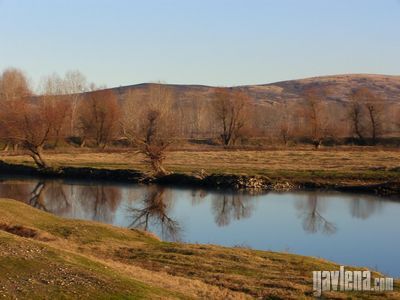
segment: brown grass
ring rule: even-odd
[[[68,292],[65,298],[74,298],[75,292],[83,298],[107,298],[110,292],[125,298],[136,298],[232,299],[261,298],[290,299],[305,299],[312,298],[312,270],[337,270],[339,266],[326,260],[290,254],[262,251],[240,248],[228,248],[210,245],[186,244],[163,242],[139,231],[120,228],[98,223],[63,219],[38,210],[16,201],[0,199],[0,223],[30,228],[41,234],[45,233],[53,238],[45,241],[40,241],[24,238],[17,235],[0,232],[0,268],[10,270],[9,273],[0,272],[0,292],[8,296],[24,298],[32,292],[38,298],[53,297],[64,291]],[[335,292],[323,294],[329,298],[344,299],[351,297],[370,299],[394,298],[400,296],[396,282],[396,291],[391,293],[343,293]],[[75,282],[70,279],[78,275],[83,277]],[[69,284],[65,289],[59,284]],[[17,284],[18,290],[12,289]]]
[[[208,173],[224,173],[258,175],[265,175],[274,178],[331,178],[380,180],[388,178],[398,178],[400,173],[395,168],[400,168],[400,150],[352,150],[316,151],[304,150],[297,150],[245,151],[208,151],[196,152],[188,151],[170,151],[164,164],[169,171],[190,173],[204,170]],[[79,167],[83,166],[116,169],[114,168],[133,169],[144,171],[149,171],[141,155],[128,152],[107,153],[103,152],[85,152],[81,153],[47,153],[46,158],[52,166],[74,166]],[[9,155],[1,158],[7,162],[33,164],[28,156],[20,155]]]

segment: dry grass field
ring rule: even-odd
[[[0,199],[0,283],[0,296],[7,297],[38,299],[213,299],[312,299],[312,270],[337,270],[339,266],[326,260],[284,253],[251,250],[246,248],[228,248],[211,245],[187,244],[163,242],[144,232],[115,227],[94,222],[63,219],[13,200]],[[394,299],[400,297],[396,281],[394,293],[347,293],[331,292],[324,294],[327,298],[342,299],[354,298],[361,299]]]
[[[305,149],[301,150],[278,150],[246,151],[242,150],[232,151],[168,151],[165,166],[169,171],[187,173],[195,173],[203,170],[208,173],[219,173],[257,175],[264,175],[273,178],[282,178],[303,180],[307,179],[318,180],[350,180],[379,181],[400,177],[400,149],[385,150],[373,149],[369,150],[361,149],[343,149],[314,151]],[[149,171],[143,157],[139,154],[124,151],[106,152],[92,152],[86,150],[79,153],[72,152],[64,153],[48,152],[44,156],[52,166],[64,166],[87,167],[114,169],[134,169],[142,171]],[[33,164],[32,160],[26,155],[9,155],[0,158],[5,161],[11,163]]]

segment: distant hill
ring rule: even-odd
[[[301,96],[304,90],[311,87],[320,87],[329,88],[330,92],[328,100],[343,102],[347,102],[349,98],[349,93],[354,89],[362,87],[366,87],[387,101],[400,103],[400,76],[360,74],[353,74],[349,75],[340,75],[317,77],[295,80],[285,81],[268,84],[239,86],[233,88],[243,90],[247,92],[255,102],[259,104],[276,102],[301,100]],[[200,85],[177,85],[169,85],[173,91],[177,100],[185,101],[202,100],[211,100],[213,93],[213,87]],[[136,85],[113,88],[122,98],[129,92],[134,91],[138,92],[146,90],[150,84],[140,84]]]
[[[348,101],[349,93],[354,89],[366,87],[376,94],[389,101],[400,101],[400,76],[374,75],[357,75],[342,75],[318,77],[297,80],[285,81],[271,84],[247,86],[245,87],[255,100],[262,101],[267,98],[269,101],[296,100],[300,99],[302,92],[306,89],[311,87],[316,88],[321,87],[329,89],[330,93],[328,100],[343,101]]]
[[[303,93],[307,88],[323,88],[329,90],[328,95],[324,100],[326,105],[324,120],[332,128],[338,131],[337,136],[348,136],[352,134],[349,119],[349,96],[354,89],[366,87],[381,98],[384,105],[384,112],[381,118],[384,123],[383,136],[399,136],[400,112],[400,76],[355,74],[353,75],[338,75],[317,77],[258,85],[251,85],[231,87],[233,89],[239,89],[247,93],[254,104],[253,114],[248,119],[251,124],[252,132],[261,135],[278,135],[282,116],[289,116],[290,125],[293,129],[306,128],[308,121],[301,112],[304,104]],[[182,130],[182,136],[189,137],[206,137],[215,136],[219,129],[209,104],[214,98],[214,87],[201,85],[186,85],[168,84],[175,99],[176,119]],[[146,101],[145,95],[151,83],[111,88],[117,95],[121,103],[134,99],[138,101]]]

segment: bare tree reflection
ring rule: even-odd
[[[180,240],[181,228],[178,222],[170,217],[169,213],[171,206],[171,197],[164,187],[150,187],[147,192],[144,199],[142,200],[141,207],[130,207],[128,210],[132,217],[132,221],[128,228],[136,228],[149,231],[152,226],[159,230],[163,239],[166,240],[176,241]]]
[[[120,189],[117,187],[91,185],[87,186],[73,185],[68,185],[61,181],[53,180],[48,181],[43,180],[39,181],[25,181],[0,184],[0,196],[3,197],[21,200],[36,208],[53,213],[57,215],[81,218],[95,220],[103,222],[112,223],[116,209],[121,199]]]
[[[191,191],[192,203],[193,206],[196,205],[200,204],[204,198],[208,195],[208,192],[206,190],[200,189],[196,190],[194,189]]]
[[[77,192],[78,201],[80,201],[82,206],[90,206],[85,210],[92,212],[92,220],[94,220],[108,223],[112,223],[114,216],[115,211],[119,204],[121,199],[121,194],[120,190],[116,187],[97,185],[90,185],[88,186],[84,186],[78,187],[78,194]]]
[[[43,181],[39,181],[34,188],[31,193],[31,196],[28,201],[28,204],[36,208],[46,211],[48,211],[45,200],[46,183]]]
[[[50,182],[46,182],[46,193],[45,197],[49,204],[53,205],[55,205],[56,209],[57,209],[56,214],[61,214],[65,213],[69,211],[71,207],[70,198],[68,194],[67,195],[66,186],[60,181],[48,181]],[[50,209],[53,211],[54,213],[54,209]]]
[[[249,218],[254,210],[254,201],[250,198],[243,195],[237,194],[218,194],[213,197],[212,203],[212,207],[215,219],[216,224],[220,226],[225,226],[229,225],[232,219],[237,220],[244,218]]]
[[[36,208],[46,211],[57,212],[55,213],[59,214],[64,211],[68,211],[71,205],[68,200],[68,197],[65,192],[65,188],[62,182],[56,181],[39,181],[35,186],[32,191],[28,200],[28,204]],[[53,208],[55,205],[56,209]]]
[[[357,197],[354,197],[351,202],[350,200],[350,205],[351,215],[356,218],[362,219],[366,219],[368,218],[377,211],[382,209],[382,201],[376,199],[366,198],[364,195],[364,199],[361,199]]]
[[[1,181],[0,184],[0,197],[4,198],[8,198],[22,201],[26,202],[30,197],[32,184],[28,182],[29,183],[22,181]]]
[[[321,213],[322,209],[319,204],[318,197],[316,193],[310,193],[306,202],[302,202],[296,207],[300,210],[300,215],[303,219],[303,229],[307,232],[311,233],[315,233],[320,232],[327,235],[334,234],[337,230],[336,225],[323,217]]]

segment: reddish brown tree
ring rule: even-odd
[[[350,97],[351,100],[349,112],[349,118],[351,123],[351,127],[353,132],[353,136],[357,137],[359,141],[359,143],[364,144],[365,142],[364,124],[363,115],[364,115],[363,110],[363,106],[361,102],[363,95],[362,90],[358,89],[354,91],[353,91]]]
[[[327,117],[325,111],[325,107],[323,101],[327,95],[327,90],[322,88],[309,88],[304,91],[303,96],[305,103],[303,111],[306,123],[309,129],[309,136],[316,150],[321,146],[329,131],[328,126]]]
[[[65,86],[65,81],[55,73],[43,79],[41,83],[41,94],[40,96],[46,104],[47,106],[51,107],[52,111],[53,137],[53,147],[57,147],[60,141],[67,136],[69,132],[68,127],[66,123],[70,120],[72,107],[72,101],[70,101],[69,95],[66,95]]]
[[[239,90],[236,90],[224,88],[215,88],[215,98],[212,103],[213,110],[221,131],[220,136],[222,142],[225,147],[233,145],[240,136],[245,126],[248,119],[248,110],[250,101],[248,95]]]
[[[147,101],[143,102],[137,102],[133,99],[126,104],[124,110],[123,131],[125,136],[138,150],[145,158],[145,162],[149,165],[156,176],[161,176],[168,173],[164,167],[163,163],[166,157],[168,147],[172,144],[176,133],[176,120],[172,112],[173,101],[171,91],[166,85],[160,84],[153,84],[149,86],[147,97]]]
[[[20,100],[25,98],[31,96],[32,93],[27,79],[24,73],[20,70],[12,68],[8,68],[0,76],[0,102],[3,108],[0,112],[1,116],[0,121],[0,138],[5,144],[4,150],[7,151],[12,144],[16,148],[19,142],[14,138],[13,134],[13,130],[5,123],[5,120],[10,118],[16,111],[12,109],[16,104]]]
[[[81,102],[80,113],[80,128],[83,142],[82,147],[87,139],[93,139],[97,147],[105,148],[116,136],[120,129],[119,122],[121,114],[117,98],[111,90],[98,90],[86,94],[85,99]]]
[[[48,166],[43,158],[42,153],[44,146],[54,134],[54,123],[59,117],[57,114],[60,108],[40,97],[33,97],[29,87],[27,79],[21,71],[14,69],[10,69],[3,72],[0,82],[0,93],[3,104],[2,110],[0,112],[0,117],[2,137],[7,141],[23,145],[39,168],[47,168]]]
[[[43,149],[46,144],[55,137],[55,125],[59,120],[59,106],[55,105],[42,97],[32,99],[31,97],[26,97],[17,101],[8,102],[8,105],[4,106],[1,117],[3,125],[7,128],[7,131],[14,140],[23,145],[39,168],[45,168],[49,167],[43,157]]]
[[[383,128],[383,118],[384,104],[382,99],[365,87],[364,88],[360,88],[352,92],[351,97],[352,102],[350,108],[350,121],[351,121],[354,134],[358,137],[361,142],[365,142],[365,135],[370,137],[372,144],[376,144],[380,135],[382,134]]]
[[[366,104],[366,108],[368,112],[368,115],[370,123],[370,127],[372,143],[375,145],[378,141],[378,137],[381,135],[382,131],[382,114],[383,110],[382,103],[379,103],[379,99],[375,98],[370,102]]]

